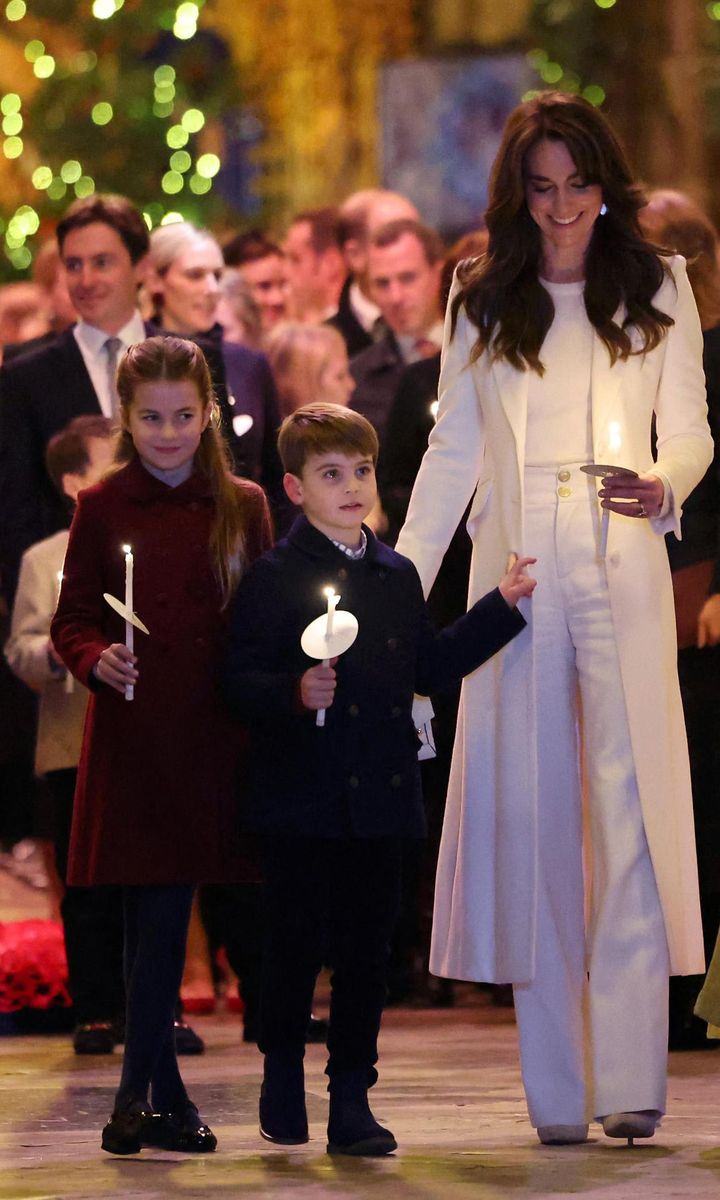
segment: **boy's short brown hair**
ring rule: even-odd
[[[317,402],[300,407],[287,416],[281,425],[278,437],[278,450],[285,471],[300,478],[309,456],[334,451],[349,454],[357,454],[371,459],[376,465],[379,448],[378,438],[375,430],[369,421],[359,413],[340,405]]]
[[[63,494],[62,480],[65,474],[82,474],[90,464],[90,454],[87,443],[91,438],[108,439],[113,435],[113,422],[102,415],[91,414],[74,418],[69,424],[50,439],[46,451],[46,465],[49,476],[60,494]]]

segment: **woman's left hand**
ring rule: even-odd
[[[604,508],[622,515],[640,518],[656,518],[661,512],[664,499],[664,483],[654,474],[646,474],[635,477],[623,474],[603,477],[601,488],[598,493]]]

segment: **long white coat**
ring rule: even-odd
[[[676,321],[656,350],[612,365],[604,343],[594,338],[591,387],[594,461],[613,462],[607,439],[610,422],[619,422],[622,440],[621,463],[641,473],[653,468],[650,437],[653,410],[657,420],[657,468],[670,484],[674,501],[667,517],[650,522],[611,514],[606,569],[626,706],[645,828],[664,914],[673,974],[697,973],[704,970],[688,759],[677,673],[673,594],[663,534],[672,528],[678,535],[682,503],[706,471],[712,459],[712,441],[707,423],[700,326],[683,259],[676,257],[654,303]],[[537,818],[536,735],[532,603],[522,602],[531,627],[464,682],[437,875],[431,971],[446,977],[501,982],[528,982],[534,974]],[[476,330],[461,310],[453,339],[447,321],[440,380],[438,416],[413,492],[397,550],[415,562],[426,592],[430,589],[451,536],[474,492],[467,528],[474,544],[469,591],[470,604],[495,585],[505,572],[508,553],[532,554],[534,548],[525,544],[523,487],[528,374],[486,354],[469,366]]]

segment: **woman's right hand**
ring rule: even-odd
[[[138,677],[138,672],[133,665],[137,662],[137,657],[122,643],[110,645],[102,654],[93,669],[98,681],[111,687],[124,694],[126,686],[136,684]]]

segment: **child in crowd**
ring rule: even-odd
[[[267,1140],[286,1145],[308,1141],[303,1068],[305,1034],[316,977],[323,961],[333,964],[328,1073],[330,1098],[328,1152],[355,1155],[384,1155],[397,1148],[393,1134],[375,1121],[366,1094],[376,1080],[377,1041],[384,998],[388,944],[397,910],[403,839],[423,836],[424,824],[417,759],[418,741],[412,719],[413,693],[439,690],[478,667],[525,626],[514,604],[535,585],[524,571],[532,559],[516,560],[499,587],[437,636],[430,629],[418,575],[410,562],[379,542],[363,522],[376,500],[377,435],[366,418],[342,406],[315,403],[298,409],[283,422],[278,440],[287,494],[303,510],[285,539],[255,563],[243,579],[232,604],[223,673],[225,693],[233,709],[252,724],[249,824],[261,837],[266,894],[266,933],[259,1045],[266,1058],[260,1102],[260,1132]],[[336,663],[311,665],[299,644],[304,628],[323,612],[327,585],[341,594],[340,606],[357,616],[360,631],[354,644]],[[327,710],[324,728],[315,721],[319,709]]]
[[[215,1150],[216,1140],[187,1095],[178,1070],[173,1034],[174,1010],[181,978],[193,888],[198,882],[226,882],[242,878],[235,795],[238,760],[242,747],[238,728],[223,708],[214,680],[224,610],[244,570],[272,541],[265,495],[255,483],[233,479],[227,466],[208,368],[199,347],[180,338],[152,338],[130,348],[120,364],[117,381],[122,423],[115,473],[80,496],[69,539],[62,590],[51,636],[64,663],[91,692],[76,793],[68,876],[73,885],[113,884],[122,886],[125,918],[126,1036],[122,1075],[112,1117],[103,1130],[102,1149],[119,1154],[137,1153],[143,1145],[198,1152]],[[150,633],[135,632],[136,655],[124,645],[125,623],[102,596],[125,597],[125,544],[133,553],[134,606]]]
[[[50,639],[50,625],[56,607],[69,533],[64,529],[30,547],[23,555],[9,638],[4,655],[15,674],[40,695],[35,761],[36,774],[43,777],[52,805],[52,828],[56,870],[65,885],[73,802],[88,693],[81,684],[67,683],[67,672]],[[66,887],[60,906],[68,966],[69,985],[76,1023],[72,1040],[77,1054],[113,1053],[124,1001],[122,970],[122,909],[118,889]],[[47,471],[59,492],[74,506],[79,491],[97,483],[109,467],[113,456],[112,423],[100,414],[77,417],[51,439],[46,452]]]

